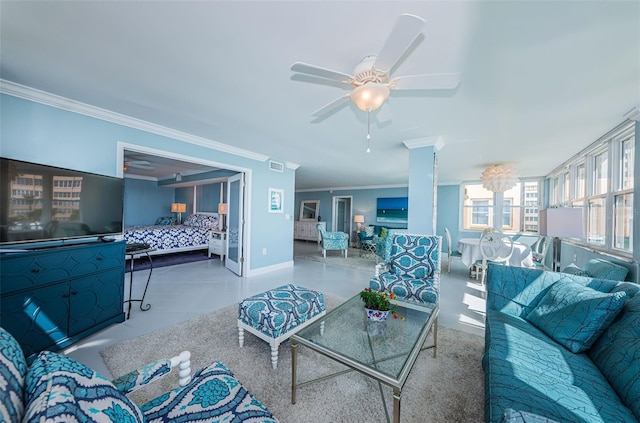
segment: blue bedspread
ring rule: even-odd
[[[156,225],[154,226],[134,226],[125,228],[124,236],[127,243],[145,243],[158,250],[182,249],[192,247],[198,247],[207,248],[209,237],[212,227],[205,227],[178,225]]]

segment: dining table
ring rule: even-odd
[[[480,238],[463,238],[458,241],[457,249],[461,254],[461,260],[467,267],[471,267],[475,263],[483,258],[480,247]],[[509,265],[519,267],[534,267],[533,257],[531,247],[524,243],[515,241],[513,242],[514,248],[513,252],[509,260]]]

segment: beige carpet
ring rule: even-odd
[[[300,259],[319,262],[332,265],[359,269],[369,271],[373,274],[375,270],[376,262],[375,253],[369,253],[364,257],[360,257],[360,249],[350,248],[345,259],[342,251],[327,251],[327,257],[324,258],[321,251],[295,255],[294,259]]]
[[[237,306],[231,306],[222,310],[131,340],[111,346],[100,352],[113,376],[120,375],[160,357],[170,357],[185,349],[192,351],[192,368],[197,369],[217,360],[227,365],[251,392],[283,423],[316,422],[383,422],[387,420],[381,400],[379,385],[366,376],[354,372],[298,389],[296,405],[291,405],[291,350],[289,341],[280,345],[278,370],[272,370],[270,360],[270,349],[267,343],[245,332],[245,346],[240,350],[237,339]],[[438,333],[438,355],[434,360],[430,350],[422,351],[403,389],[401,412],[401,422],[464,422],[475,423],[483,421],[484,384],[481,363],[484,342],[483,338],[440,326]],[[298,355],[298,380],[307,380],[343,369],[340,365],[301,346]],[[136,402],[141,403],[177,385],[177,375],[173,374],[132,395]],[[330,310],[344,300],[326,294],[326,305]],[[391,388],[381,384],[391,414],[392,411]]]

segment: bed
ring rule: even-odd
[[[187,217],[182,225],[175,224],[175,218],[171,217],[161,217],[157,219],[154,225],[148,226],[136,226],[126,227],[124,233],[124,237],[127,243],[145,243],[156,250],[148,254],[155,255],[206,249],[207,250],[211,231],[219,229],[219,218],[218,213],[212,213],[198,212]]]

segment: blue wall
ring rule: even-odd
[[[155,181],[142,180],[126,178],[124,181],[124,226],[149,225],[154,224],[157,218],[161,216],[171,216],[171,203],[174,202],[174,189],[166,187],[159,187]]]
[[[293,258],[293,224],[283,216],[293,214],[293,196],[296,172],[286,167],[282,173],[270,171],[266,162],[223,152],[214,148],[183,141],[76,113],[7,95],[0,94],[0,120],[2,124],[0,131],[0,156],[112,176],[117,176],[117,146],[120,142],[228,165],[232,167],[251,170],[248,196],[250,196],[248,216],[251,220],[248,224],[250,242],[249,249],[250,256],[248,261],[250,270],[268,266],[278,266],[291,263]],[[267,192],[269,187],[285,188],[285,210],[283,215],[267,214]],[[267,248],[269,253],[262,256],[262,248]],[[265,142],[277,142],[266,138]]]
[[[398,197],[408,197],[408,188],[386,188],[321,191],[296,192],[295,197],[295,207],[293,220],[299,220],[300,204],[303,200],[320,200],[319,215],[323,221],[327,222],[327,229],[331,231],[333,197],[339,197],[352,196],[352,215],[364,215],[365,221],[365,225],[383,225],[376,221],[376,202],[379,197],[389,198]],[[406,224],[383,224],[389,227],[406,227]],[[355,231],[355,223],[353,227]]]

